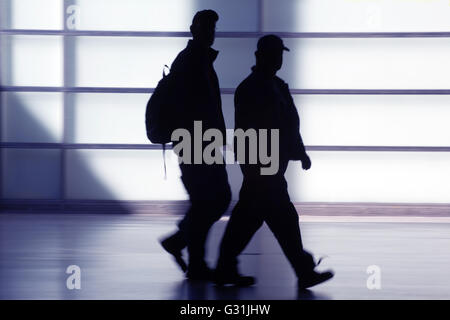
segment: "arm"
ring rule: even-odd
[[[300,160],[302,163],[302,168],[307,171],[311,166],[311,161],[306,151],[300,131],[300,119],[293,99],[289,91],[288,85],[285,83],[285,95],[288,96],[289,112],[293,120],[292,131],[293,138],[292,147],[292,153],[293,160]]]

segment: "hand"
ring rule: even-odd
[[[302,168],[305,170],[307,170],[311,168],[311,161],[308,155],[305,154],[305,157],[301,160],[302,162]]]

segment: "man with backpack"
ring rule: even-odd
[[[222,112],[220,89],[218,80],[213,64],[219,52],[211,48],[215,38],[215,29],[218,16],[214,10],[204,10],[196,13],[193,19],[190,29],[193,39],[189,41],[186,48],[180,52],[172,64],[169,79],[172,103],[174,109],[170,117],[172,129],[185,129],[194,137],[194,121],[200,121],[204,130],[211,129],[218,129],[226,137],[225,121]],[[189,195],[191,204],[183,219],[178,226],[178,231],[161,242],[164,249],[171,254],[182,269],[187,272],[187,278],[194,280],[212,280],[213,273],[205,261],[205,244],[208,232],[213,224],[222,216],[227,209],[231,200],[231,192],[224,162],[211,164],[197,164],[191,163],[180,163],[182,181]],[[182,250],[187,246],[189,258],[187,267],[182,257]],[[194,155],[194,148],[192,143],[191,155]],[[201,152],[206,147],[204,142]]]

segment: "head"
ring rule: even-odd
[[[194,40],[208,47],[210,47],[214,43],[216,23],[219,19],[218,15],[215,11],[211,10],[203,10],[196,13],[193,19],[192,24],[190,28]]]
[[[257,68],[265,71],[270,74],[274,74],[281,68],[283,61],[283,51],[289,51],[289,49],[284,46],[282,39],[277,36],[273,35],[267,35],[262,37],[258,40],[257,47],[257,51],[255,52],[256,60],[256,64]]]

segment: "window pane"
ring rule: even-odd
[[[448,0],[418,1],[396,1],[388,0],[366,1],[332,0],[264,0],[264,30],[271,32],[277,31],[294,32],[387,32],[448,31],[450,27],[450,6]]]
[[[161,78],[164,65],[166,64],[170,66],[177,54],[186,46],[187,40],[182,38],[127,38],[105,37],[78,37],[73,39],[76,41],[76,85],[81,86],[137,87],[155,87],[158,82]]]
[[[2,36],[1,41],[1,53],[2,61],[0,73],[1,72],[2,85],[25,86],[61,86],[63,77],[62,72],[62,37],[58,36]]]
[[[450,203],[450,197],[450,153],[428,152],[419,153],[413,152],[310,152],[312,163],[311,169],[307,171],[302,171],[300,162],[291,162],[287,175],[291,197],[294,201],[317,202],[375,202],[398,203]]]
[[[179,52],[186,47],[188,38],[128,38],[106,37],[76,37],[76,85],[80,86],[137,87],[155,87],[162,76],[162,71],[165,64],[170,66]],[[214,48],[220,51],[215,64],[221,87],[235,87],[250,73],[250,69],[254,62],[254,53],[256,46],[256,39],[217,39]]]
[[[439,39],[286,39],[285,41],[291,52],[284,53],[284,64],[278,75],[288,82],[291,88],[312,89],[359,89],[447,89],[449,84],[445,75],[450,73],[450,63],[447,58],[450,54],[450,42]],[[155,86],[160,79],[164,64],[170,65],[180,50],[185,47],[187,39],[179,38],[148,38],[79,37],[77,41],[76,63],[77,67],[76,84],[82,86],[116,86],[149,87]],[[255,64],[254,53],[256,46],[256,39],[218,39],[214,47],[221,51],[215,64],[222,88],[235,88],[250,72],[250,67]]]
[[[219,55],[215,63],[215,68],[219,78],[221,88],[236,88],[242,80],[243,81],[251,72],[251,68],[255,63],[255,58],[254,53],[256,50],[257,39],[252,38],[240,39],[230,39],[216,39],[215,48],[220,51]]]
[[[67,109],[68,129],[68,142],[73,143],[129,143],[136,144],[149,142],[146,136],[145,125],[145,110],[150,94],[134,94],[83,93],[79,94],[68,94],[68,100],[72,107]]]
[[[415,38],[361,39],[319,39],[286,39],[285,43],[292,51],[284,53],[284,63],[279,75],[288,82],[291,88],[312,89],[353,89],[448,89],[449,85],[448,76],[450,72],[450,42],[441,38]]]
[[[2,197],[9,199],[58,199],[60,195],[59,186],[60,188],[60,158],[61,154],[60,150],[8,149],[2,149],[3,163],[2,174],[3,192]]]
[[[91,143],[148,144],[150,143],[146,136],[145,125],[145,112],[147,102],[151,95],[147,94],[100,93],[69,93],[66,100],[67,106],[66,113],[68,138],[67,142],[72,143]],[[226,121],[229,128],[233,128],[234,118],[234,114],[233,95],[222,95],[223,110]]]
[[[1,14],[0,27],[7,29],[62,29],[63,0],[0,0],[0,8]]]
[[[62,114],[63,97],[61,93],[32,93],[4,92],[2,95],[2,112],[1,116],[2,126],[2,140],[5,142],[52,142],[57,143],[62,142],[63,121]]]
[[[301,132],[306,145],[392,146],[450,146],[450,128],[448,124],[450,117],[450,96],[446,95],[435,96],[427,95],[325,95],[295,95],[294,97],[301,119]]]
[[[167,180],[164,179],[163,152],[159,150],[68,150],[67,155],[66,183],[68,198],[73,199],[147,200],[186,200],[187,196],[179,178],[180,174],[176,156],[170,151],[166,152],[167,174]]]
[[[256,31],[257,23],[257,0],[245,0],[247,1],[233,0],[224,1],[218,0],[130,0],[126,1],[120,0],[78,0],[77,4],[80,14],[78,29],[85,30],[115,30],[138,31],[188,31],[194,15],[196,11],[206,9],[206,8],[216,10],[219,15],[219,19],[217,26],[217,31]]]

